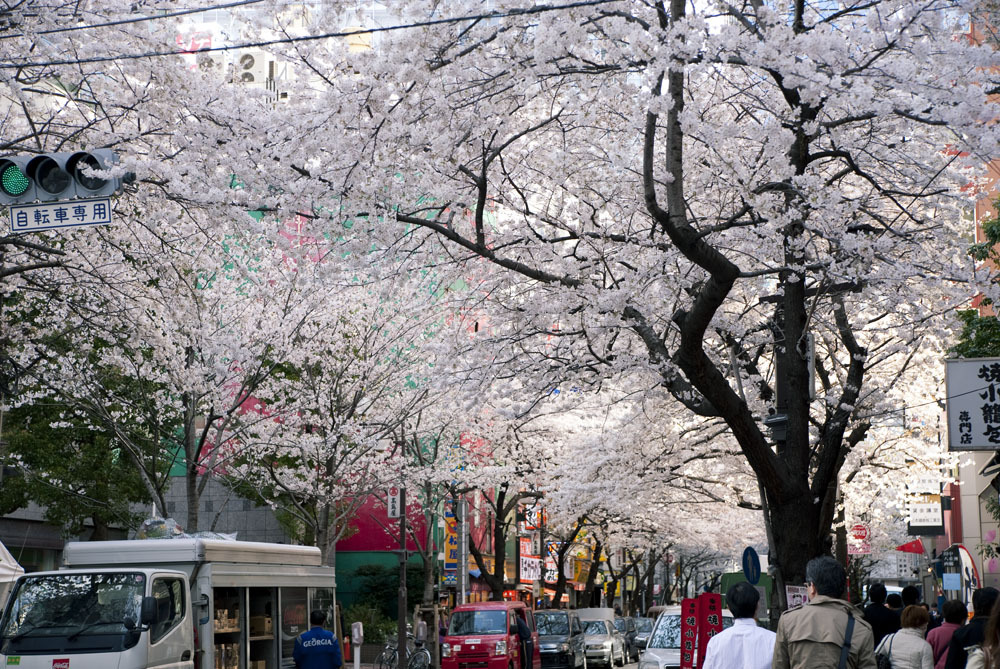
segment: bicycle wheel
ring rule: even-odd
[[[413,652],[407,663],[407,669],[429,669],[431,662],[431,655],[428,649],[424,648],[420,648]]]
[[[396,669],[397,653],[395,648],[386,647],[377,658],[375,662],[376,669]]]

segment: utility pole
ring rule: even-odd
[[[400,485],[400,539],[399,558],[400,562],[399,577],[397,647],[397,669],[404,669],[407,665],[407,597],[406,574],[407,559],[406,540],[406,490],[405,485]]]

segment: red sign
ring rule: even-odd
[[[704,593],[698,596],[698,632],[697,655],[698,659],[697,666],[703,666],[709,640],[723,630],[721,596],[717,593]]]
[[[52,659],[52,669],[69,669],[70,663],[70,659],[67,658],[63,659]]]
[[[680,653],[680,669],[693,669],[697,642],[698,608],[698,599],[684,598],[681,604],[681,630]]]
[[[860,542],[865,542],[869,536],[869,530],[868,526],[862,523],[857,523],[851,527],[851,535],[854,540]]]

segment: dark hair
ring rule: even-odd
[[[902,628],[919,628],[929,623],[930,617],[928,611],[921,606],[912,604],[905,607],[901,615],[900,622]]]
[[[760,596],[759,591],[749,583],[745,581],[741,581],[734,584],[727,590],[726,595],[727,606],[730,610],[735,618],[754,618],[759,600]]]
[[[920,593],[916,586],[908,585],[902,589],[901,594],[902,600],[905,606],[914,605],[918,603],[920,599]]]
[[[985,616],[990,614],[994,607],[994,605],[1000,595],[1000,591],[992,587],[984,587],[974,591],[972,599],[974,616]]]
[[[887,596],[886,600],[886,604],[891,608],[896,609],[903,609],[903,601],[901,596],[897,593],[892,593]]]
[[[830,556],[820,556],[809,561],[806,566],[806,580],[814,585],[819,595],[838,598],[842,596],[846,588],[846,573],[843,567],[837,560]]]
[[[942,607],[943,617],[946,622],[956,624],[962,624],[967,620],[968,616],[967,605],[961,600],[957,599],[953,599],[945,602]]]
[[[885,585],[881,583],[876,583],[869,586],[868,595],[870,601],[875,604],[884,604],[886,600],[887,592]]]
[[[320,626],[326,623],[327,615],[324,611],[318,609],[314,609],[310,615],[310,621],[313,626]]]

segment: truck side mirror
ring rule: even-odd
[[[152,596],[144,596],[141,603],[140,622],[142,626],[149,626],[155,624],[157,621],[158,608],[156,598]]]

